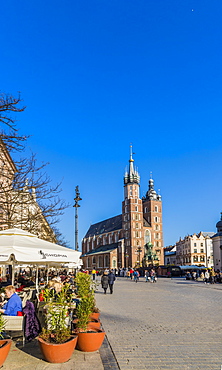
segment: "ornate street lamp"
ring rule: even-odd
[[[81,206],[77,203],[83,199],[81,198],[80,197],[79,187],[77,185],[75,189],[76,197],[74,198],[75,204],[72,206],[75,207],[75,250],[79,251],[78,240],[78,208]]]

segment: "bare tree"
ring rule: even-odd
[[[7,150],[11,152],[16,152],[24,150],[26,141],[29,136],[23,136],[18,134],[18,130],[16,126],[16,122],[17,122],[16,118],[15,113],[23,112],[26,108],[25,106],[20,106],[22,101],[20,95],[16,98],[8,94],[0,93],[0,125],[1,123],[0,135],[3,140]]]
[[[61,235],[54,225],[59,222],[59,217],[69,205],[60,199],[61,184],[52,185],[51,180],[45,170],[47,163],[42,164],[38,166],[35,154],[31,154],[30,158],[22,158],[14,161],[10,155],[14,152],[21,152],[25,147],[27,136],[19,136],[15,124],[15,120],[7,115],[11,112],[20,112],[24,111],[25,107],[19,108],[18,105],[21,101],[20,96],[16,98],[1,93],[0,98],[0,123],[9,127],[9,132],[0,131],[0,229],[4,228],[19,227],[34,233],[44,239],[57,242],[57,237],[62,240]]]
[[[19,107],[19,105],[22,101],[19,94],[17,98],[16,98],[11,95],[3,93],[0,93],[0,120],[1,124],[3,124],[9,127],[14,130],[17,130],[16,127],[15,123],[16,121],[14,117],[11,117],[10,113],[13,112],[22,112],[24,111],[26,107],[25,106],[21,107]]]
[[[60,230],[53,226],[52,228],[53,230],[58,244],[62,246],[70,248],[70,244],[69,243],[64,237],[60,231]]]
[[[0,165],[0,204],[2,216],[0,219],[0,227],[8,226],[8,228],[15,227],[19,227],[34,233],[42,238],[52,241],[57,242],[56,236],[52,228],[59,221],[59,217],[69,205],[60,199],[61,187],[61,183],[53,185],[45,170],[47,164],[45,163],[38,166],[36,158],[33,153],[30,158],[26,158],[13,162],[14,166],[6,168]]]

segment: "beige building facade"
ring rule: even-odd
[[[213,258],[213,246],[211,237],[213,236],[214,232],[200,232],[199,234],[187,235],[184,239],[180,239],[176,244],[176,265],[202,265],[208,267],[213,267],[214,263]]]
[[[52,242],[56,242],[56,238],[54,233],[43,214],[41,208],[36,199],[35,189],[30,187],[27,180],[23,187],[20,186],[14,187],[13,180],[17,170],[15,165],[4,143],[0,137],[0,230],[15,228],[19,228],[30,232],[45,240]]]

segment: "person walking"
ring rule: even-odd
[[[93,281],[95,281],[96,275],[96,270],[94,269],[93,268],[92,273]]]
[[[135,269],[133,273],[134,279],[134,281],[137,283],[139,279],[139,272],[136,270]]]
[[[205,275],[205,284],[209,284],[209,278],[210,276],[208,270],[206,270]]]
[[[149,270],[146,270],[145,273],[145,282],[148,282],[150,277],[150,275]]]
[[[110,292],[110,294],[113,294],[113,287],[115,279],[115,275],[113,273],[111,269],[108,275],[108,281]]]
[[[109,281],[108,276],[108,274],[105,270],[101,278],[101,282],[102,288],[104,289],[104,293],[105,295],[109,284],[108,283],[108,279]]]
[[[213,284],[215,283],[215,273],[213,267],[210,271],[210,283]]]

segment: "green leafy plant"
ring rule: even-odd
[[[4,338],[3,337],[3,333],[2,335],[3,331],[4,333],[5,327],[6,322],[4,317],[0,312],[0,339]]]
[[[92,281],[90,276],[84,273],[79,272],[76,277],[75,282],[77,286],[77,290],[80,301],[78,305],[76,310],[77,322],[76,327],[77,325],[77,330],[82,331],[86,331],[90,316],[95,306],[95,286]]]
[[[50,342],[57,343],[63,343],[70,339],[71,335],[71,332],[67,322],[69,318],[69,314],[71,307],[72,295],[69,294],[70,287],[67,283],[57,295],[55,292],[49,289],[45,289],[44,294],[44,301],[46,302],[45,309],[46,313],[45,314],[45,325],[40,336],[43,340]]]

